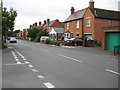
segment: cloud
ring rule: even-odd
[[[16,10],[17,10],[18,15],[16,19],[15,29],[22,29],[30,27],[28,26],[36,22],[42,21],[48,18],[50,18],[50,20],[58,19],[63,22],[70,14],[70,7],[73,6],[74,6],[76,11],[84,8],[88,7],[89,3],[89,0],[4,0],[4,6],[8,8],[12,7]],[[95,6],[96,8],[100,8],[112,10],[118,10],[118,0],[94,0],[95,2]]]

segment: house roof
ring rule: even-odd
[[[103,9],[93,8],[88,7],[91,11],[95,17],[96,18],[106,19],[115,20],[120,20],[119,15],[120,17],[120,12],[116,11],[107,10]],[[80,10],[75,12],[68,17],[64,22],[67,22],[79,19],[83,18],[84,15],[87,9],[87,8]]]
[[[54,29],[56,33],[64,33],[64,28],[54,27],[52,28]]]
[[[85,14],[86,8],[75,12],[68,17],[65,21],[65,22],[69,22],[70,21],[79,19],[83,18],[84,14]]]
[[[58,19],[51,21],[50,22],[45,24],[44,27],[49,26],[50,26]]]
[[[103,9],[93,8],[89,8],[95,17],[96,18],[107,19],[116,20],[120,20],[119,15],[120,17],[120,12],[116,11],[107,10]]]

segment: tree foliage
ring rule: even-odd
[[[34,40],[39,32],[42,31],[40,28],[34,27],[33,28],[28,30],[28,37],[29,37],[33,40]]]
[[[10,30],[13,31],[14,29],[15,19],[17,16],[17,11],[15,10],[12,9],[14,8],[10,8],[10,11],[7,11],[7,8],[3,8],[2,13],[2,30],[4,37],[9,29]]]

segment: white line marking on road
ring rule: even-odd
[[[17,63],[18,64],[22,64],[19,60]]]
[[[18,57],[16,56],[13,58],[18,59]]]
[[[19,59],[15,59],[15,61],[19,61]]]
[[[14,48],[12,47],[7,47],[10,48]]]
[[[104,69],[107,71],[115,74],[120,75],[120,73],[107,69]]]
[[[35,69],[32,69],[33,72],[37,73],[39,72]]]
[[[29,64],[31,63],[27,61],[23,61],[26,63],[24,64]]]
[[[41,79],[45,78],[41,75],[36,76]]]
[[[22,56],[20,57],[23,59],[26,57]]]
[[[58,55],[66,58],[69,59],[79,62],[84,62],[70,57],[59,54]]]
[[[48,82],[46,83],[43,84],[48,88],[55,88],[51,83]]]
[[[34,67],[32,65],[28,65],[28,67]]]
[[[28,60],[25,58],[23,58],[23,60]]]

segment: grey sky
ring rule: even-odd
[[[48,18],[50,18],[50,20],[58,19],[62,22],[66,20],[65,19],[70,15],[70,10],[71,6],[75,6],[74,7],[76,11],[84,8],[88,7],[89,3],[89,0],[4,0],[4,6],[8,8],[13,7],[13,9],[17,10],[18,15],[16,19],[15,27],[15,31],[17,29],[23,30],[21,29],[28,28],[29,28],[29,25],[33,24],[33,23],[41,21],[43,24],[43,21],[47,19]],[[118,8],[118,1],[120,0],[94,0],[95,2],[95,8],[99,8],[111,10],[116,10],[117,12]]]

